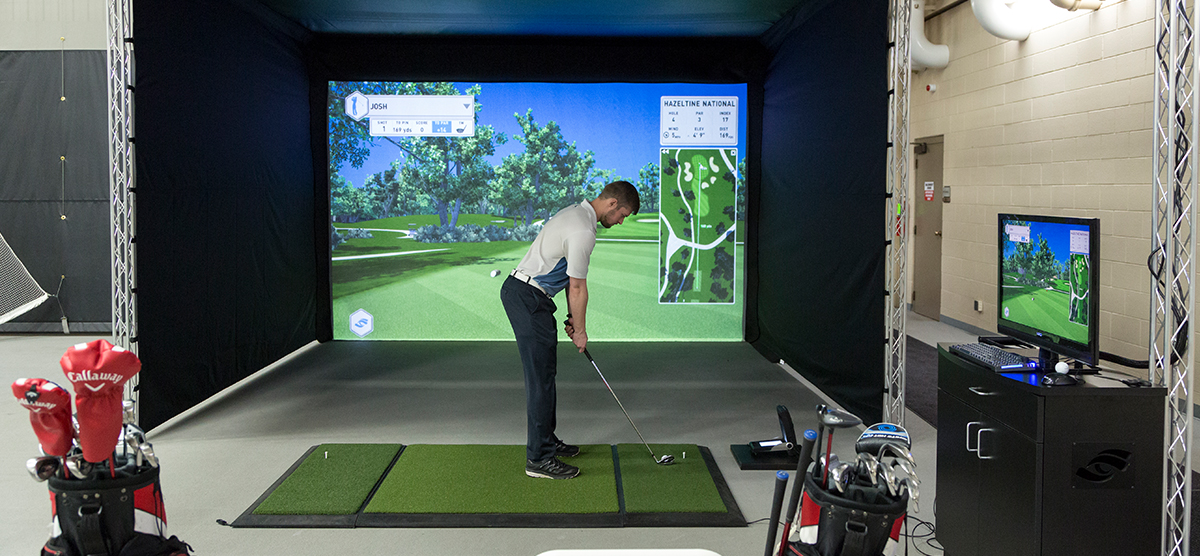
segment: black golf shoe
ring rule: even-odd
[[[556,440],[555,447],[555,457],[576,457],[580,452],[580,448],[574,445],[570,445],[560,440]]]
[[[576,477],[580,473],[579,468],[561,462],[555,457],[551,457],[538,463],[528,459],[525,470],[528,476],[538,478],[561,479],[568,479]]]

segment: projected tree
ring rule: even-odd
[[[613,170],[596,170],[593,151],[579,151],[574,142],[567,142],[558,124],[553,120],[540,127],[534,118],[532,109],[528,109],[525,115],[514,114],[522,130],[522,135],[513,138],[525,146],[525,151],[508,155],[495,170],[495,178],[489,183],[493,202],[505,208],[508,214],[517,214],[526,226],[539,217],[545,217],[569,203],[581,201],[596,194],[606,178],[612,178]]]
[[[329,132],[330,154],[329,167],[331,179],[343,164],[361,167],[373,146],[384,141],[398,148],[396,163],[392,167],[397,173],[393,177],[424,195],[443,226],[456,226],[463,205],[475,205],[485,198],[493,170],[484,158],[495,153],[495,145],[506,142],[506,137],[491,126],[478,126],[478,112],[483,108],[481,103],[475,102],[475,135],[468,137],[377,137],[370,135],[369,122],[350,119],[339,107],[346,97],[355,91],[371,95],[479,95],[482,87],[475,85],[461,92],[450,82],[418,83],[332,82],[329,100]]]
[[[637,180],[634,184],[638,191],[641,208],[641,212],[655,212],[658,210],[660,186],[660,169],[658,164],[651,162],[639,169]]]
[[[376,197],[372,195],[368,189],[353,187],[348,180],[336,175],[330,178],[331,200],[331,213],[334,217],[334,221],[351,223],[373,218],[379,207],[379,203]]]
[[[1006,258],[1005,265],[1006,270],[1015,274],[1014,279],[1019,283],[1041,287],[1050,286],[1052,278],[1060,274],[1061,267],[1055,259],[1047,241],[1039,235],[1036,242],[1038,250],[1034,250],[1034,242],[1022,242],[1015,245],[1013,254]]]

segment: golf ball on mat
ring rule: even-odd
[[[494,278],[500,275],[500,270],[496,269],[498,270],[493,270],[490,272],[490,276]]]

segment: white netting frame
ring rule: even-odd
[[[0,325],[25,313],[46,301],[49,297],[48,293],[43,290],[20,260],[0,233]]]

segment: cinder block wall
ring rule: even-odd
[[[966,2],[926,22],[925,32],[930,41],[950,47],[950,64],[942,70],[929,69],[913,74],[910,113],[911,138],[944,135],[944,183],[953,187],[952,203],[944,205],[943,224],[941,315],[986,330],[996,330],[996,213],[1008,212],[1101,218],[1101,350],[1132,358],[1146,359],[1148,346],[1151,279],[1145,263],[1149,254],[1152,198],[1154,2],[1147,0],[1109,0],[1101,10],[1068,12],[1048,3],[1022,1],[1012,6],[1034,23],[1029,39],[1019,42],[995,37],[983,30]],[[973,310],[973,300],[983,300],[983,312]],[[926,92],[927,84],[937,84],[936,92]]]

